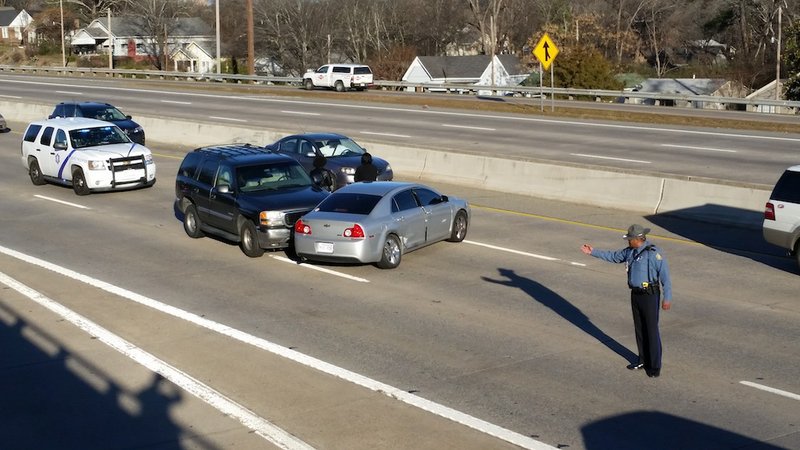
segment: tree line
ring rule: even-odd
[[[738,81],[749,87],[758,87],[775,78],[779,9],[782,17],[782,76],[791,76],[798,70],[792,59],[800,0],[252,0],[256,59],[284,75],[297,75],[328,62],[360,62],[370,64],[379,78],[399,79],[415,55],[511,53],[519,56],[533,67],[530,50],[545,31],[557,44],[564,60],[596,61],[599,69],[616,73],[633,72],[656,77],[722,77]],[[69,19],[64,22],[85,24],[92,19],[103,16],[109,7],[115,14],[136,15],[153,23],[154,30],[177,17],[199,16],[214,26],[214,0],[63,0]],[[219,0],[223,57],[237,61],[247,58],[247,0]],[[26,8],[52,20],[59,0],[0,0],[0,4]],[[232,70],[243,71],[240,65]]]

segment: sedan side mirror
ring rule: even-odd
[[[131,115],[127,115],[125,116],[127,120],[131,120],[132,118],[132,116]]]
[[[441,203],[445,203],[449,201],[449,199],[447,195],[442,195],[441,198]]]

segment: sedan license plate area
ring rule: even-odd
[[[319,253],[332,254],[334,250],[334,244],[331,242],[316,242],[315,245],[316,252]]]

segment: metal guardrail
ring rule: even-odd
[[[496,86],[449,83],[445,84],[413,83],[381,80],[377,80],[373,83],[378,89],[404,90],[414,92],[443,92],[474,94],[488,92],[504,95],[514,95],[530,97],[557,96],[573,100],[587,98],[597,101],[608,99],[615,101],[634,99],[661,105],[672,101],[676,106],[691,107],[702,107],[706,104],[719,105],[720,109],[741,109],[754,110],[759,107],[767,107],[776,112],[800,112],[800,101],[795,101],[712,96],[617,90],[583,89],[515,86]],[[192,81],[196,82],[251,83],[269,85],[302,85],[302,77],[257,76],[243,75],[149,70],[135,70],[77,67],[45,67],[0,65],[0,72],[43,73],[70,76],[93,76]]]

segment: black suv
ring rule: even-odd
[[[287,248],[290,244],[294,223],[323,200],[329,193],[314,184],[302,166],[290,157],[269,152],[260,147],[247,144],[232,144],[217,146],[203,147],[187,153],[179,169],[176,180],[176,208],[182,213],[185,232],[192,238],[200,238],[207,232],[239,243],[243,252],[249,257],[259,257],[268,249]]]
[[[123,114],[120,110],[108,103],[90,102],[60,102],[55,108],[48,118],[50,119],[58,117],[86,117],[105,121],[113,123],[123,130],[130,139],[140,145],[145,145],[145,134],[143,128],[137,123],[133,121],[131,116]]]

